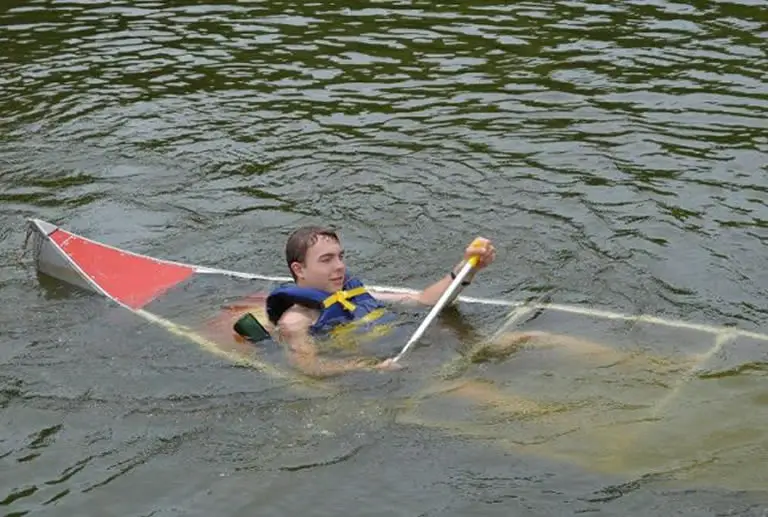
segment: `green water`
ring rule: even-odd
[[[768,70],[765,2],[401,2],[341,3],[138,1],[5,1],[0,10],[0,503],[4,515],[568,515],[585,511],[606,515],[764,515],[768,506],[764,468],[768,414],[765,343],[748,337],[729,341],[693,375],[685,358],[713,350],[712,334],[549,314],[523,327],[570,333],[663,358],[601,366],[538,350],[498,363],[475,365],[467,374],[542,406],[521,416],[521,405],[496,412],[441,398],[414,409],[390,394],[414,381],[377,379],[360,398],[307,395],[219,359],[94,297],[38,281],[29,255],[19,260],[26,217],[40,217],[93,238],[159,257],[285,276],[282,249],[286,235],[298,224],[319,222],[340,227],[353,271],[374,283],[420,287],[445,274],[476,234],[494,239],[498,261],[478,278],[467,294],[519,300],[550,294],[552,301],[766,332],[768,213]],[[447,355],[436,344],[459,350],[462,341],[443,322],[417,357],[430,373]],[[476,333],[490,332],[503,322],[502,310],[465,307],[463,323]],[[639,410],[660,420],[634,425]]]

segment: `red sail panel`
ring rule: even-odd
[[[83,238],[60,229],[58,229],[48,237],[56,243],[65,255],[79,267],[86,276],[109,296],[119,302],[134,309],[142,307],[169,289],[192,276],[195,272],[194,268],[187,266],[160,261],[152,258],[123,251]]]

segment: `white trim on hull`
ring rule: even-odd
[[[681,320],[667,319],[646,314],[632,315],[594,308],[563,304],[516,301],[500,299],[472,297],[461,295],[458,300],[465,303],[510,307],[513,315],[518,316],[520,311],[513,310],[525,306],[526,312],[543,309],[582,315],[591,317],[661,325],[669,327],[681,328],[709,333],[719,336],[741,336],[768,342],[768,334],[728,327],[688,322]],[[77,286],[114,298],[94,283],[62,253],[58,246],[52,243],[47,239],[43,239],[43,247],[40,252],[38,268],[41,272]],[[292,279],[287,276],[264,275],[216,268],[161,259],[128,251],[82,237],[77,237],[123,253],[157,262],[191,268],[198,274],[217,275],[273,282],[288,282]],[[46,237],[60,228],[50,223],[37,219],[29,219],[30,226],[42,236]],[[382,285],[369,285],[369,289],[390,292],[413,293],[416,289]]]

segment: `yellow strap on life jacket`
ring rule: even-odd
[[[326,298],[323,302],[325,308],[329,307],[335,303],[339,303],[347,310],[351,312],[355,310],[355,306],[349,299],[367,292],[365,287],[361,286],[347,291],[341,290]]]
[[[351,350],[358,349],[363,342],[367,342],[390,333],[393,328],[391,324],[377,324],[367,330],[362,334],[354,332],[364,324],[373,322],[386,314],[386,309],[379,308],[354,321],[343,324],[335,327],[330,330],[329,335],[331,338],[330,348]]]

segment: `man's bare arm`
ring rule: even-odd
[[[452,283],[453,278],[449,273],[423,290],[418,292],[410,292],[406,293],[379,291],[371,290],[370,294],[380,301],[403,303],[409,305],[426,305],[431,306],[435,305],[440,298]],[[477,271],[473,271],[465,278],[465,282],[469,282],[474,276]],[[460,270],[464,263],[463,261],[453,268],[454,273]]]
[[[292,307],[282,316],[279,323],[279,334],[281,339],[286,345],[289,362],[305,374],[312,377],[328,377],[355,370],[372,369],[372,360],[359,359],[343,360],[339,359],[335,360],[320,358],[317,352],[317,348],[312,337],[309,333],[309,328],[313,321],[312,315],[305,309],[300,307]]]
[[[465,249],[464,260],[454,267],[452,274],[447,274],[437,281],[420,292],[412,293],[370,292],[374,297],[382,301],[399,302],[414,305],[418,304],[434,306],[449,287],[458,272],[470,258],[476,257],[477,264],[464,279],[464,285],[471,282],[478,270],[483,269],[495,260],[495,249],[488,239],[478,237]],[[462,289],[457,289],[449,303],[454,301]]]

